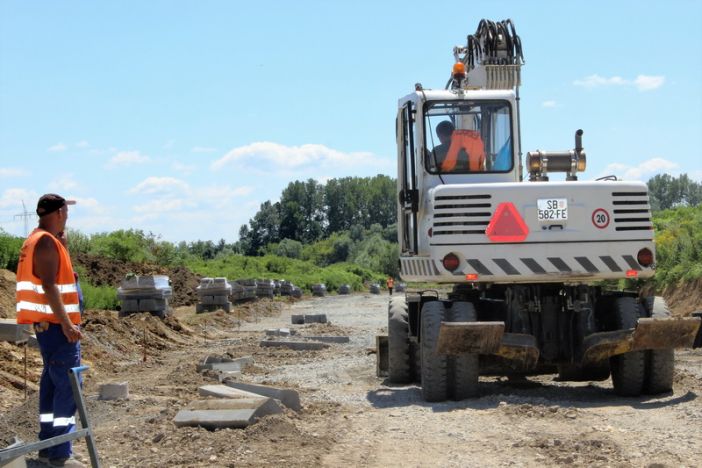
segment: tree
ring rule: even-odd
[[[702,184],[691,180],[685,173],[676,178],[668,174],[660,174],[655,176],[648,181],[649,196],[652,209],[655,211],[668,209],[677,206],[695,206],[702,203]]]

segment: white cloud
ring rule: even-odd
[[[634,81],[634,85],[638,88],[639,91],[648,91],[656,89],[660,87],[664,84],[665,80],[665,76],[654,76],[638,75]]]
[[[647,179],[657,174],[675,170],[680,166],[676,163],[662,158],[652,158],[641,163],[635,166],[617,162],[608,164],[599,176],[603,176],[612,174],[616,175],[624,180],[642,180]]]
[[[56,178],[49,182],[48,187],[51,190],[59,193],[67,191],[77,189],[78,185],[72,174],[64,174]]]
[[[386,162],[369,152],[359,152],[347,153],[332,149],[320,144],[307,144],[299,146],[287,146],[270,142],[257,142],[233,149],[225,155],[211,164],[211,170],[219,170],[228,165],[237,165],[242,168],[264,172],[268,174],[295,171],[302,171],[321,168],[358,167],[384,168]]]
[[[0,209],[8,209],[17,210],[18,214],[22,209],[23,200],[28,211],[32,211],[36,207],[36,203],[39,197],[37,193],[33,191],[21,188],[9,188],[4,190],[0,198]]]
[[[191,152],[196,153],[212,153],[217,151],[217,148],[212,147],[208,147],[196,146],[192,148],[191,147]]]
[[[79,148],[83,149],[91,147],[90,146],[90,145],[87,141],[83,140],[76,143],[76,147]]]
[[[557,107],[557,102],[554,100],[547,100],[542,102],[542,107],[547,108],[553,108]]]
[[[156,177],[152,176],[147,178],[129,190],[129,193],[141,195],[165,195],[177,193],[184,194],[190,194],[190,186],[184,181],[171,177]]]
[[[126,167],[134,165],[146,163],[150,161],[150,157],[143,155],[138,151],[121,151],[111,158],[110,161],[106,164],[106,168]]]
[[[185,175],[189,175],[194,172],[197,168],[197,166],[195,165],[189,165],[178,161],[174,161],[171,166],[174,171],[179,172]]]
[[[68,148],[67,145],[66,145],[62,143],[58,143],[48,148],[47,151],[52,152],[62,152],[66,150]]]
[[[604,77],[597,74],[593,74],[581,79],[575,80],[572,84],[590,89],[598,87],[611,86],[629,86],[637,88],[640,92],[650,91],[659,88],[665,83],[665,76],[659,76],[639,75],[633,80],[626,79],[618,76]]]
[[[169,149],[173,148],[174,144],[175,144],[175,140],[171,139],[172,140],[169,140],[164,144],[162,148],[165,149]]]
[[[0,178],[7,178],[20,177],[28,175],[28,174],[25,170],[21,169],[13,168],[1,168],[0,166]]]
[[[143,215],[157,215],[160,213],[164,213],[178,211],[187,208],[194,208],[194,202],[181,198],[173,198],[171,199],[159,199],[153,200],[137,205],[133,207],[134,211]]]

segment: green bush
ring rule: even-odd
[[[692,207],[682,207],[656,212],[653,219],[656,236],[656,275],[654,281],[660,288],[677,283],[682,280],[688,281],[702,277],[702,205]]]
[[[81,282],[81,289],[83,293],[86,309],[96,309],[115,310],[119,304],[117,297],[116,291],[113,287],[107,286],[101,286],[97,287],[85,282]]]
[[[8,234],[0,229],[0,268],[7,269],[16,272],[18,263],[20,250],[25,239]]]

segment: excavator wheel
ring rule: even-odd
[[[391,299],[389,306],[388,341],[388,373],[390,382],[404,384],[412,381],[411,356],[411,352],[408,331],[409,327],[408,322],[407,304],[404,296],[396,296]]]
[[[446,310],[442,301],[428,301],[422,306],[421,315],[421,330],[420,335],[421,343],[421,376],[422,394],[425,401],[432,402],[446,401],[447,397],[447,355],[437,354],[437,346],[441,324],[446,318]]]
[[[635,351],[617,355],[610,358],[610,363],[613,385],[615,393],[621,396],[638,396],[642,393],[646,371],[646,358],[645,351]],[[634,298],[630,297],[617,297],[612,304],[613,308],[612,312],[614,317],[615,325],[617,330],[622,330],[635,328],[639,317],[639,307]]]
[[[674,372],[674,349],[663,349],[659,350],[652,350],[646,351],[646,372],[644,386],[644,393],[649,394],[655,394],[666,393],[672,391]],[[649,316],[655,318],[666,318],[671,316],[670,312],[664,298],[659,296],[655,297],[651,297],[644,298],[645,302],[645,306]]]
[[[463,353],[454,356],[450,356],[448,361],[449,377],[449,392],[452,396],[454,400],[460,401],[478,395],[479,367],[479,358],[478,354],[470,353]],[[469,302],[454,302],[452,305],[448,314],[451,322],[473,322],[477,321],[477,313],[473,303]]]

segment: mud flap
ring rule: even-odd
[[[602,361],[612,356],[634,351],[645,350],[685,348],[691,348],[700,327],[701,320],[697,318],[640,318],[635,329],[621,330],[595,333],[587,336],[583,341],[582,365],[587,365]]]
[[[519,364],[519,366],[528,369],[535,367],[538,361],[539,353],[536,337],[526,334],[504,333],[505,322],[442,322],[436,351],[441,354],[454,355],[465,353],[470,353],[488,355],[496,355]]]

